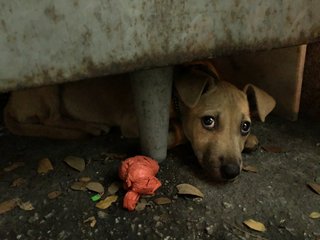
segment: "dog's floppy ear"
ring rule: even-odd
[[[215,86],[215,79],[211,76],[206,73],[200,71],[195,69],[193,69],[187,72],[188,73],[178,74],[175,78],[175,87],[181,100],[187,107],[192,108],[197,104],[202,94],[205,92],[210,88]]]
[[[264,122],[266,117],[274,108],[276,104],[276,102],[273,97],[261,89],[251,84],[249,84],[244,87],[244,91],[247,95],[247,96],[249,103],[251,113],[256,114],[262,122]]]

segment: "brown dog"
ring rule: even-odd
[[[169,145],[173,146],[183,142],[185,138],[190,142],[201,166],[208,171],[210,175],[218,179],[231,179],[237,176],[240,172],[242,165],[241,153],[249,136],[251,122],[248,98],[250,102],[251,112],[255,111],[262,122],[275,106],[275,100],[262,90],[252,85],[247,85],[243,92],[227,82],[219,80],[214,67],[208,63],[198,62],[198,63],[181,67],[174,74],[175,95],[175,108],[171,108],[171,117],[177,116],[182,125],[183,133],[176,130],[169,133]],[[132,92],[128,79],[128,75],[119,75],[64,84],[16,91],[12,93],[4,113],[5,124],[12,133],[19,135],[67,139],[73,139],[83,137],[88,134],[97,135],[113,126],[119,126],[124,136],[129,137],[138,137],[137,123],[133,103]]]

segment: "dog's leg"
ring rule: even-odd
[[[185,136],[182,128],[181,123],[178,122],[172,119],[171,118],[170,122],[168,138],[168,149],[171,149],[179,145],[183,144],[187,142],[187,140]]]
[[[251,152],[256,150],[259,144],[259,142],[256,136],[252,134],[250,134],[247,139],[245,143],[245,146],[243,152]]]
[[[73,120],[66,118],[57,118],[55,119],[51,119],[44,121],[44,125],[50,126],[58,128],[69,129],[81,131],[89,134],[97,136],[101,134],[101,132],[108,132],[110,128],[107,127],[101,124],[91,123],[86,122],[77,120]]]
[[[9,131],[17,135],[27,136],[44,137],[52,138],[57,139],[75,139],[82,138],[90,134],[95,135],[99,135],[102,131],[109,130],[105,126],[93,124],[85,122],[65,119],[61,119],[61,117],[56,115],[47,119],[39,119],[38,115],[23,119],[26,121],[19,121],[14,117],[12,115],[9,107],[7,106],[4,110],[3,116],[5,124]]]
[[[23,136],[46,137],[58,139],[76,139],[83,138],[88,135],[87,133],[78,129],[71,129],[63,128],[55,126],[47,126],[42,124],[36,123],[23,123],[16,121],[16,119],[12,117],[11,116],[8,112],[4,112],[4,121],[6,126],[10,131],[11,133],[22,136]]]

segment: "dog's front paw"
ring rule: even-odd
[[[247,139],[245,143],[244,149],[243,152],[249,153],[253,151],[257,150],[259,143],[259,142],[256,136],[251,134],[250,134]]]

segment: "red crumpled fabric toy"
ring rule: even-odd
[[[119,174],[120,178],[124,181],[124,188],[128,190],[124,198],[123,207],[128,209],[130,211],[134,210],[139,199],[141,194],[152,194],[161,186],[161,182],[155,177],[159,169],[158,162],[154,160],[145,156],[134,156],[136,157],[129,158],[122,162],[119,168]]]

